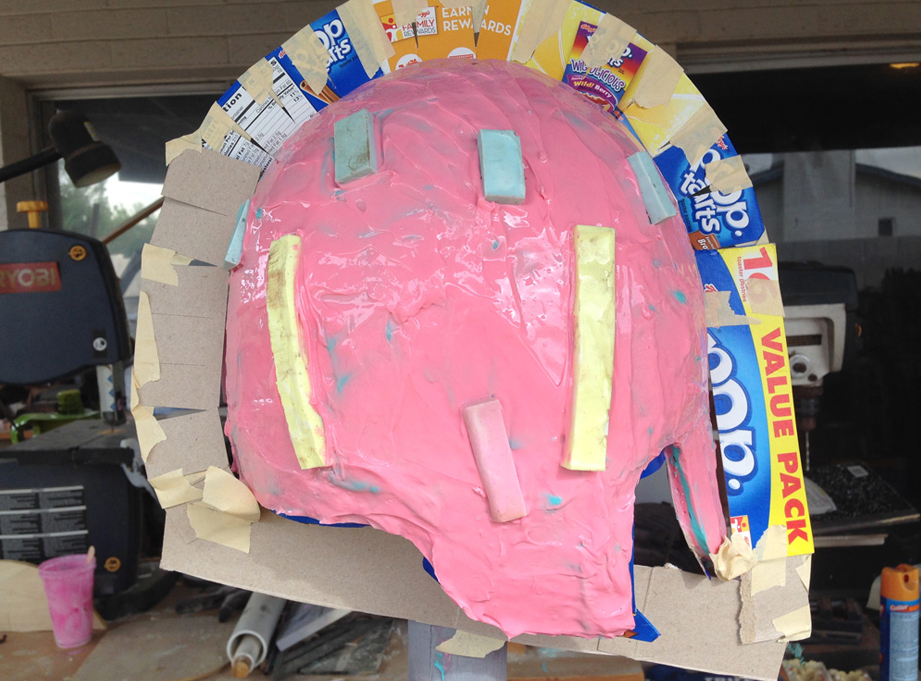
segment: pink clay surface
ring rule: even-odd
[[[630,574],[634,489],[645,466],[665,448],[676,444],[668,461],[679,521],[696,552],[714,551],[725,537],[708,411],[703,297],[691,247],[680,216],[651,226],[627,158],[640,148],[620,123],[567,87],[527,68],[503,62],[451,60],[412,67],[371,82],[308,121],[280,152],[253,196],[242,261],[231,275],[226,348],[227,433],[233,444],[236,467],[261,504],[284,514],[313,517],[324,523],[359,522],[406,537],[431,561],[444,590],[470,617],[497,625],[511,636],[522,632],[613,637],[633,627]],[[573,395],[573,229],[578,224],[607,226],[616,231],[616,340],[606,471],[574,472],[561,467]],[[301,471],[292,447],[277,389],[266,315],[266,263],[271,242],[293,232],[302,238],[297,276],[297,310],[312,388],[311,402],[324,421],[330,467]],[[510,522],[494,523],[464,424],[462,407],[493,396],[500,400],[528,516]],[[521,206],[490,203],[482,197],[476,134],[483,128],[515,130],[521,139],[528,196]],[[379,172],[339,187],[333,174],[333,123],[365,107],[373,114],[381,159]]]

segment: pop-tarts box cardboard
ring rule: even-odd
[[[370,80],[367,75],[341,18],[337,10],[334,10],[310,24],[329,54],[328,70],[329,78],[329,86],[335,94],[341,97],[346,95]],[[379,69],[372,78],[377,78],[383,76],[383,71]]]
[[[712,145],[696,163],[689,163],[683,150],[674,146],[667,148],[654,159],[677,200],[680,211],[695,250],[704,250],[753,244],[759,240],[765,230],[754,189],[750,187],[726,193],[715,191],[700,193],[711,185],[707,177],[706,164],[738,156],[728,136],[724,134]]]
[[[783,525],[786,529],[788,556],[809,555],[815,550],[806,500],[793,405],[789,362],[778,279],[776,247],[772,244],[761,246],[700,251],[696,255],[706,301],[708,358],[732,533],[742,533],[753,548],[769,526]]]

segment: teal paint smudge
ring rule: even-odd
[[[388,319],[386,324],[385,331],[386,337],[388,342],[392,342],[393,333],[395,329],[395,326],[392,319]]]
[[[353,375],[349,374],[345,374],[337,379],[336,386],[338,393],[342,394],[344,388],[351,379]]]
[[[647,306],[649,307],[650,312],[657,312],[657,309],[652,305]]]
[[[686,304],[687,300],[684,293],[676,290],[677,291],[673,291],[673,296],[678,302],[682,304]]]
[[[498,250],[500,245],[500,244],[498,240],[494,240],[492,246],[493,250]]]
[[[445,681],[445,677],[444,654],[440,651],[436,651],[434,666],[440,673],[442,681]]]
[[[543,661],[541,664],[541,668],[544,673],[549,673],[548,665],[548,661]]]
[[[514,438],[509,438],[509,443],[510,449],[514,451],[519,450],[524,448],[524,445],[525,444]]]
[[[349,491],[358,492],[368,492],[372,494],[379,494],[381,490],[379,486],[357,480],[342,478],[337,478],[332,472],[329,476],[329,481],[336,486]]]
[[[658,259],[653,259],[652,264],[655,268],[660,268],[661,266],[661,261]]]
[[[708,547],[705,534],[694,513],[690,503],[690,491],[688,483],[683,471],[680,466],[680,449],[676,446],[672,445],[669,449],[670,453],[671,462],[680,480],[687,504],[686,504],[690,521],[695,538],[700,548],[706,551]]]
[[[263,208],[259,208],[256,210],[256,214],[255,214],[257,219],[261,219],[263,217],[264,213]]]
[[[563,503],[563,498],[559,496],[548,493],[544,494],[547,504],[547,509],[545,510],[552,511],[557,510]]]

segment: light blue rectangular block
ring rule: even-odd
[[[636,177],[641,195],[643,199],[650,222],[655,225],[677,214],[669,195],[653,159],[647,152],[638,152],[627,158],[629,163]]]
[[[250,205],[250,199],[248,199],[240,206],[234,231],[224,259],[223,268],[227,270],[232,269],[239,264],[242,256],[243,242],[246,230],[248,213]]]
[[[335,178],[337,183],[342,184],[377,172],[378,162],[373,117],[367,109],[363,109],[334,123],[334,148]]]
[[[484,129],[479,131],[478,146],[480,166],[484,195],[487,200],[499,203],[520,205],[525,200],[525,184],[523,162],[520,138],[514,131]]]

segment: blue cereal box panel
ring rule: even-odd
[[[705,164],[739,155],[728,138],[724,134],[703,156],[698,162],[690,165],[682,149],[673,146],[662,152],[655,160],[667,183],[678,201],[679,210],[684,220],[693,245],[696,251],[754,244],[764,232],[764,225],[753,187],[726,194],[714,191],[694,196],[699,191],[708,187]]]
[[[697,251],[696,257],[707,303],[708,328],[707,335],[709,369],[726,486],[732,534],[741,533],[753,548],[767,528],[773,525],[783,525],[787,530],[788,556],[813,553],[813,538],[806,500],[793,407],[792,388],[783,317],[778,314],[779,296],[776,249],[769,244],[764,246]],[[777,292],[773,305],[765,305],[764,279],[769,289]],[[720,315],[713,314],[713,304],[721,311]]]
[[[310,24],[317,36],[329,53],[328,71],[329,75],[329,87],[337,97],[343,97],[370,80],[367,75],[351,40],[337,11],[334,10]],[[372,78],[378,78],[384,74],[379,68]],[[329,99],[320,93],[314,93],[322,99]],[[303,82],[302,77],[296,82]]]

